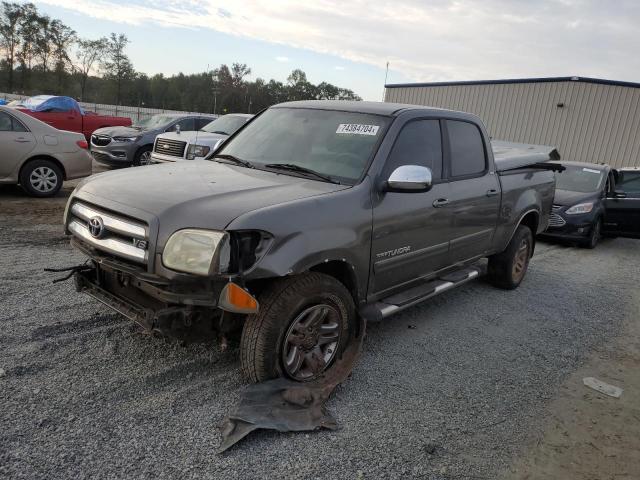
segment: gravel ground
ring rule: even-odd
[[[368,328],[364,352],[351,378],[338,388],[328,405],[343,428],[336,432],[322,431],[305,434],[254,433],[223,456],[215,453],[221,438],[218,426],[237,401],[243,386],[236,349],[222,352],[213,344],[183,347],[137,333],[133,325],[84,295],[76,294],[69,282],[53,285],[44,267],[64,267],[84,260],[68,246],[59,226],[65,195],[53,200],[26,199],[17,188],[3,187],[0,196],[0,478],[312,478],[350,479],[365,478],[492,479],[506,469],[540,431],[545,408],[567,377],[583,363],[592,350],[618,334],[633,312],[624,298],[637,280],[637,242],[623,239],[606,241],[594,251],[540,243],[526,279],[518,290],[506,293],[479,280]]]

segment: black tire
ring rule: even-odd
[[[64,180],[64,176],[62,171],[58,165],[52,161],[44,159],[36,159],[28,162],[23,166],[20,172],[19,181],[21,186],[29,195],[37,197],[48,197],[56,195],[63,185]]]
[[[591,228],[590,234],[586,241],[581,244],[584,248],[593,249],[597,246],[600,241],[602,237],[602,221],[601,217],[598,217],[595,222]]]
[[[149,157],[152,151],[152,145],[148,145],[140,148],[136,153],[134,159],[132,163],[133,166],[144,166],[150,164],[150,159]]]
[[[356,312],[353,299],[348,291],[339,281],[328,275],[314,272],[274,281],[259,297],[259,313],[247,316],[243,329],[240,348],[241,366],[243,376],[250,382],[261,382],[273,378],[284,377],[303,382],[313,380],[330,368],[348,345],[356,324]],[[284,364],[288,361],[287,353],[298,352],[297,348],[292,341],[286,340],[295,338],[297,342],[300,334],[293,328],[303,325],[299,319],[327,309],[323,317],[328,322],[336,322],[338,327],[332,327],[338,336],[334,343],[329,344],[320,340],[322,327],[331,324],[322,322],[317,328],[316,336],[318,345],[312,347],[313,335],[309,333],[310,342],[299,342],[300,354],[305,358],[299,362],[297,372],[291,373],[294,369]],[[323,356],[321,366],[317,362],[314,353],[319,351]],[[316,368],[323,370],[313,373]],[[303,377],[311,371],[311,376]],[[332,355],[328,361],[326,355]]]
[[[488,278],[493,285],[500,288],[510,290],[517,288],[522,281],[527,271],[529,260],[532,255],[534,243],[532,232],[527,226],[520,225],[517,229],[506,249],[500,253],[489,257],[488,270]]]

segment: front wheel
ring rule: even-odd
[[[599,242],[602,236],[602,222],[601,218],[597,218],[595,223],[592,225],[590,234],[586,241],[582,245],[589,249],[594,249]]]
[[[133,166],[145,166],[151,164],[151,160],[152,146],[147,146],[143,147],[137,151],[135,157],[133,161]]]
[[[533,236],[531,230],[526,226],[520,225],[517,229],[506,249],[500,253],[489,257],[488,270],[488,278],[495,286],[505,289],[516,289],[522,281],[526,273],[533,250]]]
[[[332,367],[335,361],[348,345],[356,323],[355,305],[349,292],[339,281],[327,275],[313,272],[294,277],[277,280],[259,297],[260,308],[258,313],[247,317],[243,330],[240,349],[242,373],[250,382],[259,382],[278,377],[283,377],[302,382],[314,380]]]

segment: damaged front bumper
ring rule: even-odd
[[[239,317],[221,309],[220,298],[224,298],[230,282],[222,278],[217,280],[188,278],[181,282],[167,280],[136,269],[132,267],[105,259],[93,259],[88,267],[75,272],[73,276],[76,290],[87,294],[113,310],[142,326],[145,330],[180,339],[193,341],[210,337],[216,333],[234,330],[234,325],[239,323]]]

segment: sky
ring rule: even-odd
[[[582,76],[640,82],[640,1],[634,0],[314,0],[307,1],[293,0],[35,0],[39,10],[63,21],[85,38],[96,38],[114,32],[126,34],[131,41],[128,53],[137,70],[148,74],[201,73],[223,63],[244,62],[253,70],[252,77],[285,81],[292,69],[301,68],[313,83],[325,81],[353,90],[366,100],[382,100],[386,65],[389,61],[388,83],[398,83],[562,76]]]

